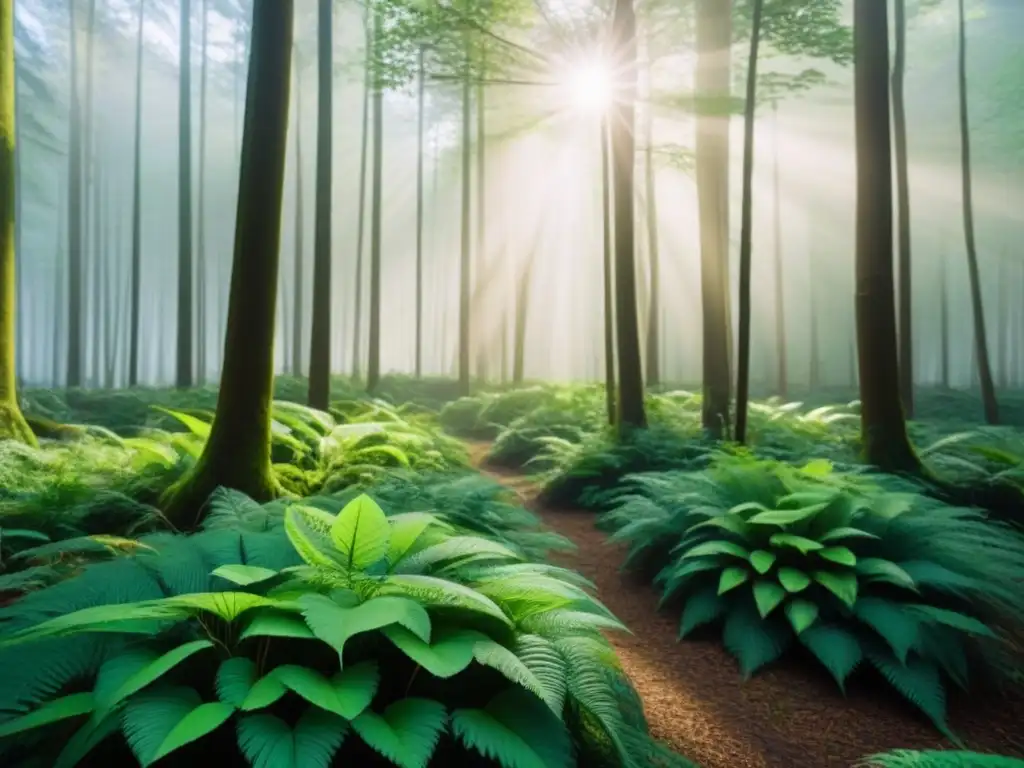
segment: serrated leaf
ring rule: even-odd
[[[286,535],[300,557],[309,565],[330,570],[340,569],[340,553],[335,557],[334,546],[330,536],[330,532],[336,517],[316,507],[300,505],[291,505],[286,510],[284,520],[284,528]]]
[[[760,580],[753,584],[753,593],[758,610],[762,618],[766,618],[786,597],[786,591],[778,584],[772,581]]]
[[[917,592],[918,588],[913,578],[900,566],[888,560],[880,558],[860,558],[856,565],[857,574],[867,581],[882,581]]]
[[[218,697],[222,701],[236,707],[240,708],[259,677],[257,666],[252,660],[246,657],[234,657],[224,660],[218,669],[215,681],[215,685]]]
[[[179,748],[197,740],[219,728],[224,722],[234,714],[235,708],[228,704],[221,702],[202,703],[192,710],[178,721],[166,736],[147,765],[155,762]]]
[[[365,570],[387,555],[391,531],[386,515],[377,503],[368,495],[360,494],[346,505],[337,515],[330,531],[332,542],[345,559],[349,570]]]
[[[784,608],[787,617],[795,633],[799,635],[811,626],[817,619],[819,612],[817,605],[807,600],[798,598],[788,601]]]
[[[719,597],[714,589],[705,589],[691,595],[687,600],[681,617],[679,635],[681,639],[700,626],[713,622],[721,616],[725,607],[725,602]]]
[[[796,594],[802,591],[810,585],[811,580],[806,574],[799,570],[791,567],[783,567],[778,570],[777,575],[779,582],[786,591]]]
[[[240,749],[253,768],[329,768],[335,754],[343,742],[348,726],[344,719],[316,707],[310,707],[300,718],[293,728],[279,718],[266,714],[251,715],[241,718],[238,724],[238,743]]]
[[[765,550],[756,550],[750,554],[750,560],[751,564],[758,573],[762,575],[766,574],[770,570],[776,559],[776,554]]]
[[[720,577],[717,594],[722,595],[740,585],[749,579],[750,575],[749,571],[745,568],[734,566],[723,569]]]
[[[434,751],[447,720],[447,711],[441,703],[432,700],[419,698],[406,698],[393,703],[381,714],[367,711],[351,722],[352,726],[360,738],[380,754],[402,768],[426,768]]]

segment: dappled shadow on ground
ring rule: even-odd
[[[634,634],[613,633],[609,637],[644,703],[652,735],[705,768],[847,768],[865,755],[897,748],[927,749],[950,748],[926,721],[888,691],[852,683],[845,699],[837,690],[833,681],[796,662],[775,664],[744,683],[734,660],[717,641],[677,641],[678,617],[658,610],[654,589],[619,572],[626,548],[608,544],[605,536],[594,527],[594,514],[571,510],[550,509],[535,503],[536,488],[529,479],[512,471],[483,468],[484,472],[516,492],[552,529],[574,541],[578,550],[557,556],[557,563],[577,570],[597,585],[599,597]],[[952,725],[972,749],[1024,757],[1019,731],[1021,707],[1019,702],[993,702],[983,707],[954,703],[951,707]],[[476,467],[486,454],[486,444],[474,443],[469,446]]]

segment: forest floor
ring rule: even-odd
[[[596,584],[599,598],[633,633],[609,633],[609,637],[642,700],[653,736],[704,768],[848,768],[866,755],[898,748],[915,749],[950,748],[928,722],[891,694],[872,687],[870,681],[851,681],[845,698],[838,693],[832,679],[797,663],[777,663],[743,682],[735,661],[717,641],[677,641],[678,617],[657,610],[658,599],[652,587],[620,572],[626,547],[611,545],[594,525],[594,512],[550,508],[536,501],[538,486],[522,473],[482,465],[490,444],[469,442],[473,463],[480,471],[508,487],[553,530],[572,540],[578,550],[555,557],[557,564],[574,569]],[[1024,757],[1019,718],[1023,702],[994,702],[988,707],[968,706],[955,700],[950,702],[951,725],[972,750]]]

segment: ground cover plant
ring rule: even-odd
[[[865,758],[856,768],[1024,768],[1024,760],[996,755],[959,751],[923,751],[897,750],[892,752],[873,755]]]
[[[706,625],[721,625],[722,641],[747,677],[798,645],[827,669],[841,689],[857,667],[870,665],[949,737],[945,711],[946,689],[1015,678],[1014,638],[1024,618],[1024,603],[1016,586],[1024,577],[1024,537],[976,510],[950,507],[927,497],[907,481],[865,473],[839,473],[824,459],[801,466],[742,456],[720,456],[706,472],[670,472],[639,474],[629,478],[600,523],[630,547],[626,565],[650,576],[661,592],[663,605],[681,607],[680,636],[685,637]]]

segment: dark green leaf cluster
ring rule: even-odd
[[[904,481],[836,472],[830,462],[819,459],[799,468],[778,461],[722,456],[708,472],[643,474],[632,478],[602,522],[631,547],[627,565],[651,575],[662,592],[662,603],[682,607],[681,637],[707,625],[720,625],[724,645],[737,659],[746,677],[799,644],[827,669],[841,688],[857,667],[872,667],[946,734],[946,686],[950,683],[964,690],[1010,673],[1007,635],[1024,620],[1024,600],[1016,586],[1024,576],[1024,538],[975,510],[946,506],[915,492]]]

